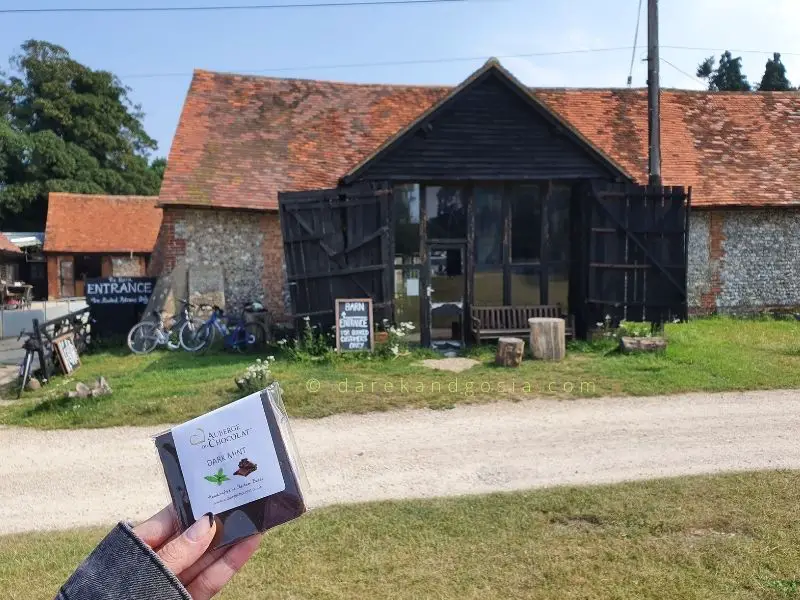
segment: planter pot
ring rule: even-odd
[[[388,342],[389,336],[388,332],[382,331],[380,331],[376,333],[375,338],[375,342],[379,344],[385,343]]]

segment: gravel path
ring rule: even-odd
[[[417,410],[361,415],[342,415],[319,420],[294,420],[294,429],[311,486],[311,506],[381,499],[469,494],[567,484],[584,484],[724,471],[788,468],[800,468],[800,393],[793,390],[745,393],[701,394],[667,397],[529,402],[466,406],[444,411]],[[0,479],[0,533],[111,523],[120,518],[140,519],[154,512],[169,500],[150,437],[159,427],[66,431],[42,431],[0,427],[0,460],[5,476]]]

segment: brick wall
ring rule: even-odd
[[[800,209],[778,209],[734,210],[695,210],[690,218],[688,286],[690,310],[696,314],[717,312],[728,313],[746,313],[772,307],[800,307]]]
[[[197,275],[194,280],[206,286],[219,273],[227,311],[239,312],[245,302],[256,300],[261,302],[278,318],[286,316],[285,289],[285,277],[283,269],[283,251],[278,214],[273,212],[172,208],[166,207],[164,211],[160,233],[151,261],[149,272],[155,275],[171,271],[179,259],[184,258],[189,272],[190,296],[194,270]]]

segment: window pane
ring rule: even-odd
[[[502,187],[496,186],[494,187],[476,187],[474,191],[475,205],[475,253],[477,265],[502,265],[502,230],[503,226],[502,205]]]
[[[537,260],[541,258],[541,224],[542,216],[540,187],[536,184],[522,184],[513,186],[511,191],[512,249],[512,261]]]
[[[568,315],[569,269],[568,265],[550,265],[548,276],[548,303],[551,305],[560,305],[564,313]]]
[[[570,211],[571,185],[554,185],[547,210],[548,218],[548,257],[550,261],[559,261],[564,262],[569,261],[570,231],[569,217]]]
[[[418,184],[394,186],[395,237],[395,255],[407,257],[418,256],[420,251],[420,235],[419,231],[420,217],[420,207],[419,188]]]
[[[410,322],[416,327],[405,339],[410,342],[419,342],[420,322],[420,300],[419,295],[420,269],[395,269],[395,315],[397,323]]]
[[[475,272],[474,289],[474,304],[481,306],[503,306],[503,274],[502,270],[482,270],[478,267]]]
[[[426,205],[428,224],[428,230],[427,235],[428,239],[461,239],[466,238],[466,210],[461,189],[457,187],[446,187],[433,186],[425,188]]]
[[[540,280],[540,271],[538,267],[519,267],[512,270],[511,281],[512,304],[520,306],[527,305],[541,305]]]

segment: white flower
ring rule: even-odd
[[[280,346],[284,346],[287,342],[287,340],[285,339],[280,339],[282,340],[278,340],[277,344]]]
[[[262,362],[260,358],[258,359],[256,359],[256,363],[258,364],[262,364],[260,363]]]
[[[303,317],[304,321],[309,322],[310,322],[310,318],[309,316],[305,316]]]
[[[601,328],[605,325],[604,324],[603,322],[597,322],[596,325],[596,327]]]
[[[400,351],[399,348],[399,346],[395,344],[390,349],[393,355],[398,356]]]
[[[267,357],[267,361],[274,362],[276,360],[275,357],[276,356],[271,355]]]

